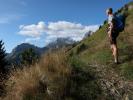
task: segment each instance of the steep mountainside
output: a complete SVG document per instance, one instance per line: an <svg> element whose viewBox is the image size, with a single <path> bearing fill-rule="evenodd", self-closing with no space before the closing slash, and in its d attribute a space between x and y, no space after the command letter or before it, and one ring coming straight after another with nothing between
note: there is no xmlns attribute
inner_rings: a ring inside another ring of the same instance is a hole
<svg viewBox="0 0 133 100"><path fill-rule="evenodd" d="M98 79L99 83L100 83L102 88L106 95L112 95L113 100L123 100L123 98L129 98L129 100L132 100L133 98L133 2L131 2L127 5L126 5L119 10L118 9L118 13L123 13L127 16L125 24L126 24L124 31L120 33L118 38L117 41L118 41L119 55L120 64L117 65L113 63L113 59L110 48L110 45L106 31L107 23L106 23L95 33L92 36L85 39L81 41L81 43L76 46L69 52L71 56L72 57L76 58L80 58L80 61L82 61L82 63L86 65L85 70L89 69L93 71Z"/></svg>

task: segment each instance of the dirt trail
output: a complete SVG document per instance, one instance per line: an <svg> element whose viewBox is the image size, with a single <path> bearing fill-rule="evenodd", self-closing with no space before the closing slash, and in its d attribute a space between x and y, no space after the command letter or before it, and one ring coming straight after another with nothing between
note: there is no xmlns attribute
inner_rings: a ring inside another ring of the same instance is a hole
<svg viewBox="0 0 133 100"><path fill-rule="evenodd" d="M127 80L123 77L119 75L115 72L115 69L109 66L108 67L104 65L101 65L96 64L92 65L89 65L96 74L96 77L98 77L98 82L102 87L103 91L104 91L106 96L108 96L114 100L133 100L133 81L125 81ZM117 65L113 65L116 66L117 68Z"/></svg>

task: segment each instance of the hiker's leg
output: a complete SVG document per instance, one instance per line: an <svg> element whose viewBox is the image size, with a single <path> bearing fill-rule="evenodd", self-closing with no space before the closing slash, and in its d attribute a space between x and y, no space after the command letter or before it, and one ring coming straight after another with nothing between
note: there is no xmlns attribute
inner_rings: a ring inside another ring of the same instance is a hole
<svg viewBox="0 0 133 100"><path fill-rule="evenodd" d="M114 52L114 48L113 43L114 45L113 37L109 37L110 43L111 45L110 46L112 53L113 57L114 56L113 53Z"/></svg>
<svg viewBox="0 0 133 100"><path fill-rule="evenodd" d="M116 44L113 44L113 52L115 63L119 62L118 61L118 49Z"/></svg>
<svg viewBox="0 0 133 100"><path fill-rule="evenodd" d="M115 56L113 55L114 49L112 43L110 47L111 49L112 55Z"/></svg>

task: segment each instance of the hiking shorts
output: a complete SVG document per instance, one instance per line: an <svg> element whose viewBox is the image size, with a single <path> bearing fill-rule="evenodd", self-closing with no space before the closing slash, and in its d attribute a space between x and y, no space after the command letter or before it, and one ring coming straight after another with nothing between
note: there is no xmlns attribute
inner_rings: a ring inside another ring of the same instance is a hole
<svg viewBox="0 0 133 100"><path fill-rule="evenodd" d="M113 39L110 39L110 44L116 44L118 42L116 41L119 33L118 31L114 31L110 34L112 34L111 37Z"/></svg>

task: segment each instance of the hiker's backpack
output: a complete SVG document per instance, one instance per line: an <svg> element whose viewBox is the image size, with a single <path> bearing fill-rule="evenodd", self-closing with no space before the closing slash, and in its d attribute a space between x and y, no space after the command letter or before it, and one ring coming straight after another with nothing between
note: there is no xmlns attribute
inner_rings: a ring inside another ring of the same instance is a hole
<svg viewBox="0 0 133 100"><path fill-rule="evenodd" d="M121 14L117 14L117 16L116 14L114 18L115 20L115 28L118 32L122 32L124 30L125 24L125 16Z"/></svg>

